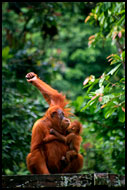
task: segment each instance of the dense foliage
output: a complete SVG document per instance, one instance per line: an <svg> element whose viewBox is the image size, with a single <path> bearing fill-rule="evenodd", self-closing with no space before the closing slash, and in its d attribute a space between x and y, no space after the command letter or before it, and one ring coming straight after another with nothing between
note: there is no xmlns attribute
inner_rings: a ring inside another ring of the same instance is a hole
<svg viewBox="0 0 127 190"><path fill-rule="evenodd" d="M100 167L100 163L97 162L96 167L101 169L99 171L108 171L116 173L118 171L123 174L125 171L124 163L125 155L125 144L124 140L125 136L125 124L124 126L125 118L125 78L124 74L125 60L125 46L124 42L125 40L124 36L125 32L124 26L125 26L125 3L109 3L100 3L96 6L85 20L85 24L89 20L92 24L96 24L98 22L99 27L99 31L93 35L89 37L89 41L88 44L95 46L99 39L104 41L110 37L112 37L112 43L116 43L118 50L119 54L112 54L107 57L109 63L110 61L111 68L102 73L102 74L98 79L93 75L88 76L84 81L84 88L88 88L87 92L84 97L82 95L80 98L80 104L78 103L79 96L75 103L80 107L77 109L79 116L81 111L82 117L90 124L85 128L91 127L91 132L97 135L98 142L91 146L95 148L100 150L93 154L94 159L98 157L98 160L105 162L104 166ZM93 164L91 168L92 170Z"/></svg>
<svg viewBox="0 0 127 190"><path fill-rule="evenodd" d="M125 54L124 50L125 16L125 3L121 2L107 2L103 3L85 2L74 2L70 3L64 2L41 2L30 2L4 2L2 5L2 65L2 123L3 127L2 134L2 156L3 174L28 174L25 159L30 147L31 129L34 122L43 115L48 106L45 102L41 94L31 85L26 83L25 76L28 72L32 71L36 73L46 82L60 91L64 92L71 101L74 114L80 119L84 126L82 134L83 140L81 148L81 152L84 156L84 164L83 173L96 172L106 172L124 174L124 161L125 157L124 140L125 101L124 92L124 68Z"/></svg>

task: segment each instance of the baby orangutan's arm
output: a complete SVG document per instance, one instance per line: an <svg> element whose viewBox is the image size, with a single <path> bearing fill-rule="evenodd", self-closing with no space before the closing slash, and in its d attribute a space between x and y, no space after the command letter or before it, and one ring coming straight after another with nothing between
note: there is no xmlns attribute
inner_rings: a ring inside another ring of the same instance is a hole
<svg viewBox="0 0 127 190"><path fill-rule="evenodd" d="M44 143L48 143L55 140L59 140L59 138L53 135L49 135L47 136L43 139L43 140Z"/></svg>
<svg viewBox="0 0 127 190"><path fill-rule="evenodd" d="M50 129L50 135L49 135L43 139L43 142L46 143L50 142L54 140L58 140L65 143L66 139L66 137L65 137L58 132L54 129Z"/></svg>

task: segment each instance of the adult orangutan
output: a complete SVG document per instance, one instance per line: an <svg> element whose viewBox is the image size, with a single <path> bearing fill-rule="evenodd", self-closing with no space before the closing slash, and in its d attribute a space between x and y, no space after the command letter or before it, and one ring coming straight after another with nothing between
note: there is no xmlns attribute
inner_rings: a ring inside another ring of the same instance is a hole
<svg viewBox="0 0 127 190"><path fill-rule="evenodd" d="M80 171L83 166L83 158L81 154L78 154L76 158L75 158L64 167L63 167L61 162L61 158L66 156L66 152L69 150L69 146L57 139L52 141L48 143L44 143L42 140L50 135L50 129L54 129L58 132L63 135L65 135L65 129L69 126L70 122L70 120L66 117L68 117L70 113L70 109L65 107L68 103L65 97L60 93L52 88L41 80L39 78L35 73L31 72L26 75L27 81L31 83L39 89L42 94L49 105L49 107L47 111L44 116L40 119L36 121L33 127L32 132L31 147L30 152L26 158L28 170L33 174L40 174L61 173L75 173Z"/></svg>

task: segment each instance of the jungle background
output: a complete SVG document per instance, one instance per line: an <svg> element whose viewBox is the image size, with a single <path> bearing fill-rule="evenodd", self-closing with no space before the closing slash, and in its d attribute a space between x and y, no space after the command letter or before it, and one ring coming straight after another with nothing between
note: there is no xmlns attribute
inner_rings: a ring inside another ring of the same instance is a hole
<svg viewBox="0 0 127 190"><path fill-rule="evenodd" d="M43 116L48 106L41 94L35 87L26 82L25 75L31 71L37 73L40 78L57 90L64 93L70 101L70 105L75 116L74 119L79 119L83 125L82 137L83 139L80 151L84 158L84 166L81 173L106 172L120 174L124 175L125 171L125 70L125 3L123 2L27 2L3 2L2 5L2 173L5 175L18 174L22 175L29 174L26 165L26 157L30 150L31 130L34 123L37 119Z"/></svg>

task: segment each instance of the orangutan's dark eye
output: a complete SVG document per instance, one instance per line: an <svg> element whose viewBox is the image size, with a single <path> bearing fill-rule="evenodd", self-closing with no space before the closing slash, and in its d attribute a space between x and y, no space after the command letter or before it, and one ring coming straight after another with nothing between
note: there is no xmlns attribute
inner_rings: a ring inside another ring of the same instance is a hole
<svg viewBox="0 0 127 190"><path fill-rule="evenodd" d="M56 111L51 113L51 117L54 118L56 115L57 117L57 112Z"/></svg>

